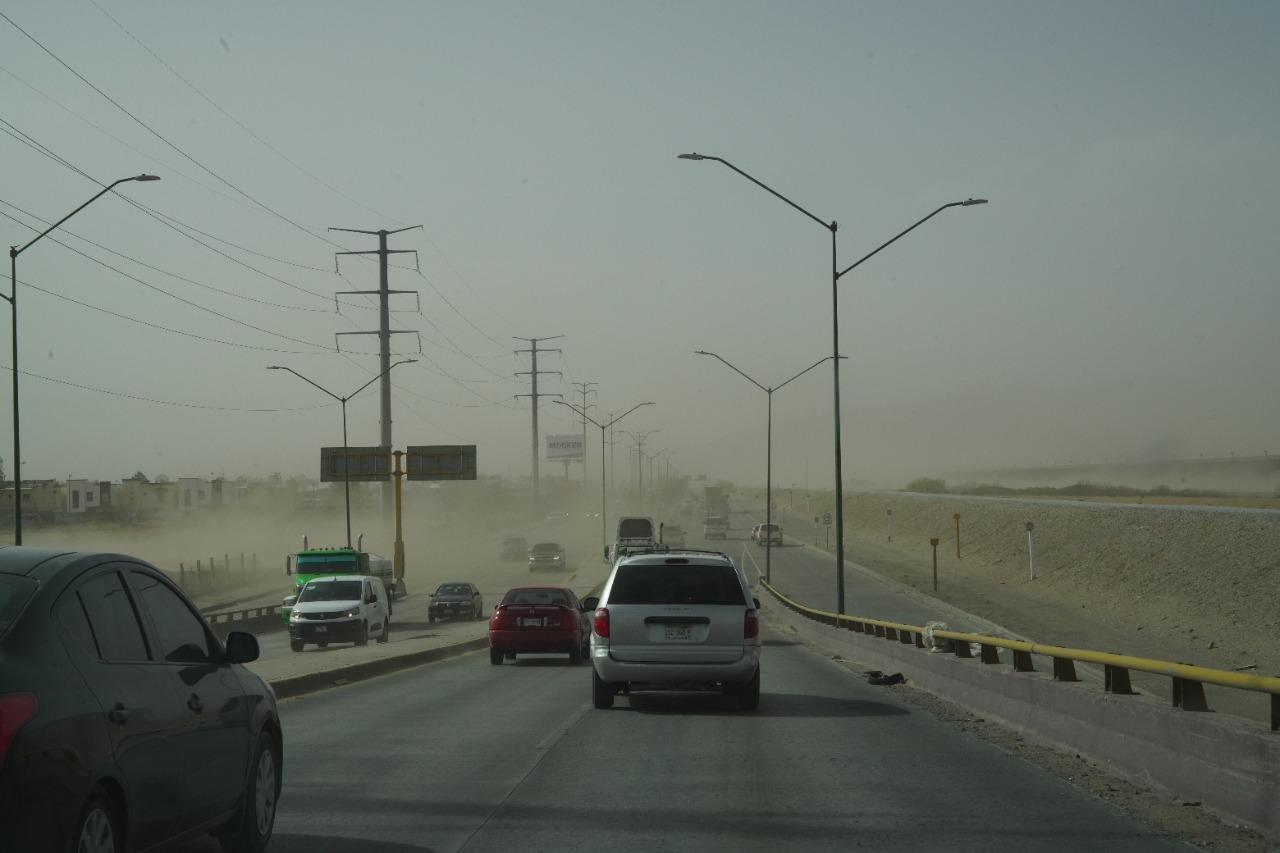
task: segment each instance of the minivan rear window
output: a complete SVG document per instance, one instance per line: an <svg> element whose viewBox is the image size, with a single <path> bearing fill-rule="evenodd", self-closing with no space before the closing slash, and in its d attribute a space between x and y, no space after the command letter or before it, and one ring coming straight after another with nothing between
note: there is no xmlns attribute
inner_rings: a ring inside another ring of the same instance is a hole
<svg viewBox="0 0 1280 853"><path fill-rule="evenodd" d="M744 606L746 602L736 571L729 565L636 565L619 567L608 597L608 604L691 604Z"/></svg>

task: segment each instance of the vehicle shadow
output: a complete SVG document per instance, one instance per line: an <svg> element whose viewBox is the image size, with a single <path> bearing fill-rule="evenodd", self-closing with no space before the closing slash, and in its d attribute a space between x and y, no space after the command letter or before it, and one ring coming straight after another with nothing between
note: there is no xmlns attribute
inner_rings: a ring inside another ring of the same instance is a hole
<svg viewBox="0 0 1280 853"><path fill-rule="evenodd" d="M536 657L519 657L514 660L504 660L503 665L510 666L536 668L543 667L572 667L586 669L585 664L573 664L569 662L568 655L564 654L549 654Z"/></svg>
<svg viewBox="0 0 1280 853"><path fill-rule="evenodd" d="M618 696L621 701L615 706L615 710L629 709L633 712L645 714L681 716L686 715L729 716L746 715L769 718L854 718L909 715L911 711L882 702L811 695L761 692L759 709L752 711L737 710L733 696L723 696L716 692L684 693L654 691Z"/></svg>

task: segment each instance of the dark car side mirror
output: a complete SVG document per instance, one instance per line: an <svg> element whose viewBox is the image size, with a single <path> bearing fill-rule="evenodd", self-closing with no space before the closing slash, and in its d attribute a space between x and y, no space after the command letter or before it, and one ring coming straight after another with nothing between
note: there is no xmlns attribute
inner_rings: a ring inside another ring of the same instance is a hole
<svg viewBox="0 0 1280 853"><path fill-rule="evenodd" d="M599 597L592 596L582 600L582 608L584 612L589 611L593 611L599 607Z"/></svg>
<svg viewBox="0 0 1280 853"><path fill-rule="evenodd" d="M260 654L260 648L256 637L252 634L240 631L233 631L228 634L225 642L226 656L228 662L242 664L257 660Z"/></svg>
<svg viewBox="0 0 1280 853"><path fill-rule="evenodd" d="M757 611L761 610L761 605L758 598L753 597L752 600Z"/></svg>

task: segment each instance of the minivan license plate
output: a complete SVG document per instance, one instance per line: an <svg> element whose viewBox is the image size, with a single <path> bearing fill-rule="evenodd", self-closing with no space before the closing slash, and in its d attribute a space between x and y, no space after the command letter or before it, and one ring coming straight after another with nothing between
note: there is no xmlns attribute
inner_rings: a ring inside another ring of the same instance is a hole
<svg viewBox="0 0 1280 853"><path fill-rule="evenodd" d="M664 639L669 640L691 640L691 630L689 625L685 624L664 624Z"/></svg>
<svg viewBox="0 0 1280 853"><path fill-rule="evenodd" d="M327 632L327 626L319 625L320 626L315 626L314 630L318 633L322 633Z"/></svg>

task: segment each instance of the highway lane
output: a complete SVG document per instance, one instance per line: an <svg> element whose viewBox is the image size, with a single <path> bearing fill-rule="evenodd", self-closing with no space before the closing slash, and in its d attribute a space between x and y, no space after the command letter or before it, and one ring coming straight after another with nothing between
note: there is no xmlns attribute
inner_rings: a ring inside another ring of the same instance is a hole
<svg viewBox="0 0 1280 853"><path fill-rule="evenodd" d="M1185 850L1065 782L1010 754L962 734L841 665L790 641L766 626L760 711L742 712L716 694L647 694L623 699L609 712L590 708L589 665L572 666L562 657L527 657L495 667L482 652L286 701L281 705L285 736L284 787L272 850L278 853L369 851L735 850L904 849L1055 851L1065 849ZM182 847L182 853L210 853L218 847L211 839Z"/></svg>

